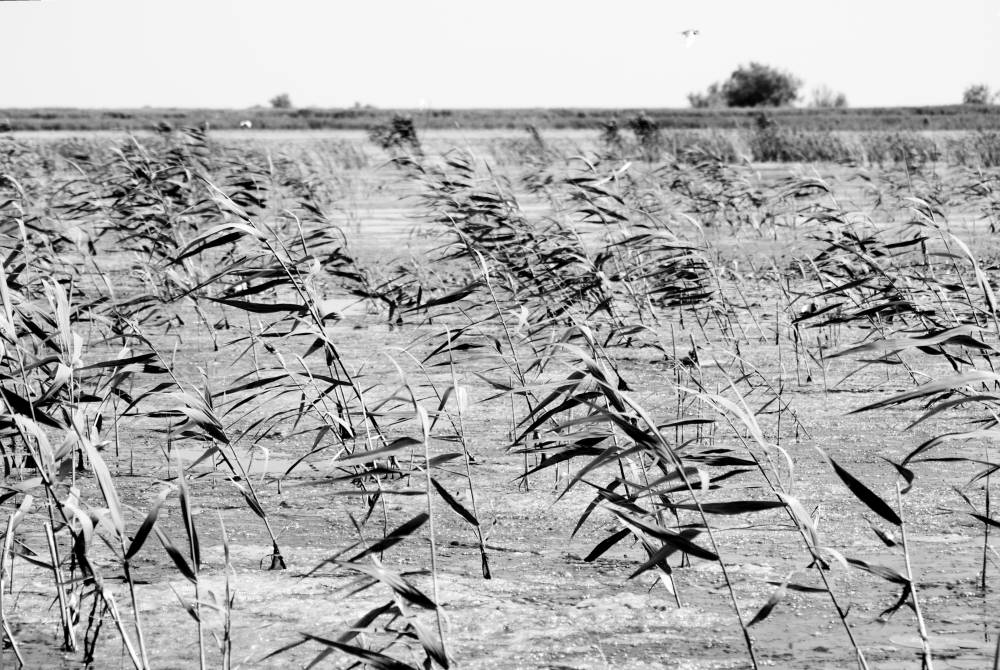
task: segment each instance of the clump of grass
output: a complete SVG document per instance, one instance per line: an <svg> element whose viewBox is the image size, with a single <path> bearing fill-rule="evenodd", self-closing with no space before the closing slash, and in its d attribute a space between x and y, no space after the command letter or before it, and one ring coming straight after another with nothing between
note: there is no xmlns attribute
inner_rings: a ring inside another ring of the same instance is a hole
<svg viewBox="0 0 1000 670"><path fill-rule="evenodd" d="M394 115L391 119L382 124L374 126L369 130L369 139L384 150L392 152L398 151L417 157L423 157L423 150L418 138L414 123L412 118L400 115Z"/></svg>
<svg viewBox="0 0 1000 670"><path fill-rule="evenodd" d="M634 135L641 151L641 155L644 160L651 162L659 160L663 150L663 138L657 123L644 114L640 114L628 119L627 126Z"/></svg>

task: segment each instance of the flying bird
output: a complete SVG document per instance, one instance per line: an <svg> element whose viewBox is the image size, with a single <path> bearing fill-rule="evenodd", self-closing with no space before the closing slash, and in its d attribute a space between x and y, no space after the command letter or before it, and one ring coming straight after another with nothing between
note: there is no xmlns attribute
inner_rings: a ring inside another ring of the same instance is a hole
<svg viewBox="0 0 1000 670"><path fill-rule="evenodd" d="M700 33L699 29L686 29L680 33L685 39L685 47L690 48Z"/></svg>

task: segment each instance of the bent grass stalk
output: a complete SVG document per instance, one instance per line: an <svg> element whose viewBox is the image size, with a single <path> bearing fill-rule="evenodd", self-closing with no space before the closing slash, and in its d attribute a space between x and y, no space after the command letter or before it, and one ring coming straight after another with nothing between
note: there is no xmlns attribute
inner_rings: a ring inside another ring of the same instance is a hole
<svg viewBox="0 0 1000 670"><path fill-rule="evenodd" d="M910 596L918 627L922 648L922 667L926 670L933 670L932 652L927 631L918 596L918 589L913 574L910 556L910 549L907 539L907 534L902 500L901 486L897 478L895 485L897 508L899 510L901 543L903 551L906 574L906 578L909 580Z"/></svg>
<svg viewBox="0 0 1000 670"><path fill-rule="evenodd" d="M434 489L431 472L432 466L430 451L430 421L426 410L419 402L402 369L394 359L388 357L400 376L401 381L409 396L414 415L420 427L424 457L423 469L425 478L425 492L427 511L430 561L435 619L443 657L449 659L444 628L443 614L439 591L437 563L437 553L435 529L435 518L432 493Z"/></svg>

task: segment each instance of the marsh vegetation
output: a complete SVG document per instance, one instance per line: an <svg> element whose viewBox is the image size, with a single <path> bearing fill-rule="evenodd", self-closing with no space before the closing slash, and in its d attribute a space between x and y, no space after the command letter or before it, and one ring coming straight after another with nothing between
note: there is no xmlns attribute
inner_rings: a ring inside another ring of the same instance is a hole
<svg viewBox="0 0 1000 670"><path fill-rule="evenodd" d="M302 141L181 129L140 136L0 139L0 460L3 468L0 567L3 660L33 667L247 667L319 664L329 667L832 667L985 667L997 660L996 441L1000 431L1000 319L996 280L1000 218L1000 143L994 133L823 135L817 149L799 132L762 122L738 143L712 132L664 133L655 122L623 124L583 137L533 131L473 136L418 136L414 130Z"/></svg>

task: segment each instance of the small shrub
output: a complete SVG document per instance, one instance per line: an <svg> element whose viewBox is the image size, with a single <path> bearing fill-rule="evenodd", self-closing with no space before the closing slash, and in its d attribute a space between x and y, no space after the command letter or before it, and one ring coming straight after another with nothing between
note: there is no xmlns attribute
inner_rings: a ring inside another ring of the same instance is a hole
<svg viewBox="0 0 1000 670"><path fill-rule="evenodd" d="M627 126L635 136L643 159L652 162L659 160L663 151L663 139L658 125L643 112L629 119Z"/></svg>
<svg viewBox="0 0 1000 670"><path fill-rule="evenodd" d="M704 93L694 92L687 95L690 107L698 109L721 108L727 106L718 83L712 83Z"/></svg>
<svg viewBox="0 0 1000 670"><path fill-rule="evenodd" d="M755 116L755 127L750 139L750 147L755 160L769 162L777 162L797 159L791 155L783 133L776 122L768 115L762 113Z"/></svg>
<svg viewBox="0 0 1000 670"><path fill-rule="evenodd" d="M962 103L968 105L988 105L996 99L992 94L990 88L984 84L977 84L968 87L963 93Z"/></svg>
<svg viewBox="0 0 1000 670"><path fill-rule="evenodd" d="M599 141L601 145L605 150L614 155L622 155L624 147L624 139L622 135L620 124L616 118L613 118L608 121L601 124L601 131L599 137Z"/></svg>
<svg viewBox="0 0 1000 670"><path fill-rule="evenodd" d="M418 138L412 118L396 114L388 121L373 127L369 131L369 139L377 145L390 152L399 151L418 156L423 156L422 148Z"/></svg>
<svg viewBox="0 0 1000 670"><path fill-rule="evenodd" d="M841 92L836 92L824 85L817 88L812 91L809 106L813 108L844 108L848 107L846 95Z"/></svg>
<svg viewBox="0 0 1000 670"><path fill-rule="evenodd" d="M291 109L292 105L290 97L287 93L282 93L271 98L269 102L272 108L277 109Z"/></svg>

